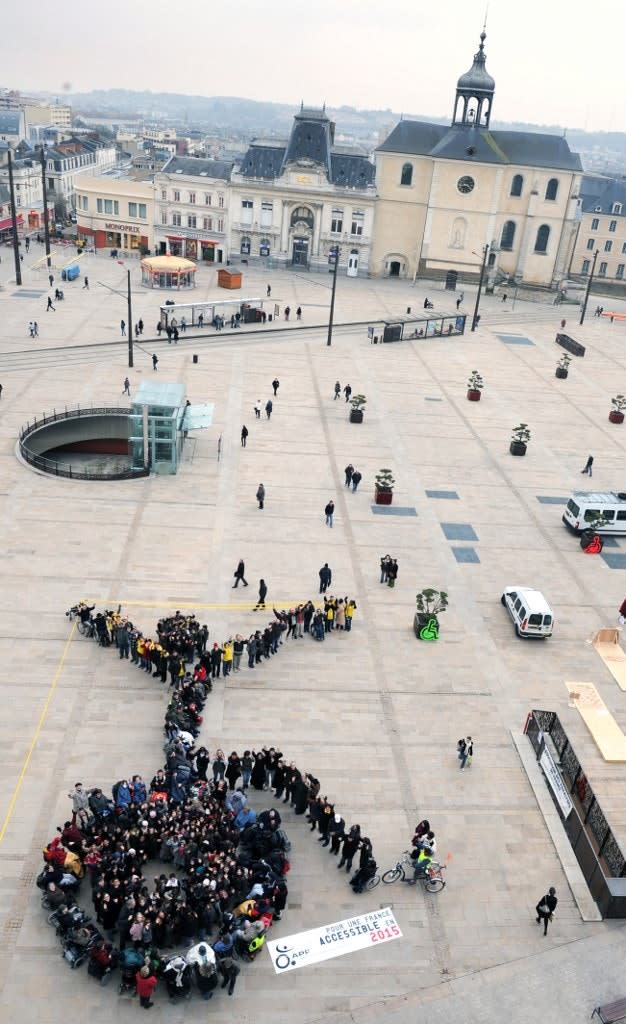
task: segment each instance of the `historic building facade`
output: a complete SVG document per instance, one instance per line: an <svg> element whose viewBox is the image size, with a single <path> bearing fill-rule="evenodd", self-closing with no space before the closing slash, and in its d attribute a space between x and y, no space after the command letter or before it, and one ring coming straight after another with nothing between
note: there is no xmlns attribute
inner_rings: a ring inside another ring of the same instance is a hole
<svg viewBox="0 0 626 1024"><path fill-rule="evenodd" d="M161 255L169 254L209 264L226 262L229 250L228 236L229 228L229 182L232 165L226 162L190 157L173 156L154 177L155 207L155 223L154 227L156 252Z"/></svg>
<svg viewBox="0 0 626 1024"><path fill-rule="evenodd" d="M97 177L78 175L75 180L76 198L77 236L97 249L107 248L140 253L154 248L154 205L152 184L107 176Z"/></svg>
<svg viewBox="0 0 626 1024"><path fill-rule="evenodd" d="M452 120L450 126L402 119L376 152L378 194L371 270L374 275L410 277L478 274L486 246L491 279L511 280L535 286L553 287L567 275L576 235L576 211L582 168L578 155L571 152L565 138L551 134L492 130L490 124L496 84L486 69L483 32L471 69L458 80Z"/></svg>
<svg viewBox="0 0 626 1024"><path fill-rule="evenodd" d="M231 249L243 259L250 257L271 258L274 265L308 269L326 269L336 247L339 252L339 266L351 276L368 272L373 232L375 197L374 166L361 151L334 145L334 125L323 110L302 108L295 117L289 140L285 142L254 140L240 162L235 165L231 178Z"/></svg>
<svg viewBox="0 0 626 1024"><path fill-rule="evenodd" d="M601 281L622 291L626 280L626 184L623 180L600 176L584 176L581 185L581 219L571 266L571 274L590 276L595 256L595 268L594 273L598 289Z"/></svg>

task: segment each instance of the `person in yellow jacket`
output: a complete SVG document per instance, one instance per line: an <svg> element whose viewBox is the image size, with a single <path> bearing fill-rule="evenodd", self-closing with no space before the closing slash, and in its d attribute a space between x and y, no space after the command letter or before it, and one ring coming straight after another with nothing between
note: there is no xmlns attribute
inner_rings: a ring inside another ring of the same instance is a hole
<svg viewBox="0 0 626 1024"><path fill-rule="evenodd" d="M357 607L355 602L351 599L349 600L346 596L345 601L345 631L350 631L352 627L352 620Z"/></svg>
<svg viewBox="0 0 626 1024"><path fill-rule="evenodd" d="M231 638L223 644L222 659L222 670L224 678L228 676L232 667L233 661L233 645L232 638Z"/></svg>

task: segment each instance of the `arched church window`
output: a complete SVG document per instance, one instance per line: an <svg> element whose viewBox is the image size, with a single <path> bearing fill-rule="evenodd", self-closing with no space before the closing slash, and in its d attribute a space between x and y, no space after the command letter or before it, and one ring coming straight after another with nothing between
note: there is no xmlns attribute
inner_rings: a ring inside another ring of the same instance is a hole
<svg viewBox="0 0 626 1024"><path fill-rule="evenodd" d="M515 236L516 226L513 221L507 221L503 226L501 235L500 246L501 250L512 250Z"/></svg>
<svg viewBox="0 0 626 1024"><path fill-rule="evenodd" d="M546 188L545 197L546 200L556 200L558 191L558 187L559 183L557 178L553 178L549 180Z"/></svg>
<svg viewBox="0 0 626 1024"><path fill-rule="evenodd" d="M534 251L537 253L546 253L548 245L550 230L549 225L543 224L538 228Z"/></svg>
<svg viewBox="0 0 626 1024"><path fill-rule="evenodd" d="M402 167L400 184L403 186L410 186L412 183L413 169L413 165L410 163L405 163Z"/></svg>
<svg viewBox="0 0 626 1024"><path fill-rule="evenodd" d="M513 178L511 184L510 195L515 197L519 197L522 195L523 185L523 176L520 174L515 174Z"/></svg>

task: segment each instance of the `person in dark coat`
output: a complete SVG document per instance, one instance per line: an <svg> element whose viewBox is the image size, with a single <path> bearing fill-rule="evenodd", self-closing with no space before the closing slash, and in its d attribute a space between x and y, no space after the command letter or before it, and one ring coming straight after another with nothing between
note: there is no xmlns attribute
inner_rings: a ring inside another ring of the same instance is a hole
<svg viewBox="0 0 626 1024"><path fill-rule="evenodd" d="M537 916L536 921L539 925L543 920L544 926L544 936L547 934L548 924L552 919L558 903L556 895L556 891L554 887L550 887L548 893L541 898L536 907Z"/></svg>
<svg viewBox="0 0 626 1024"><path fill-rule="evenodd" d="M324 563L324 566L319 571L320 586L319 591L320 594L325 593L332 580L332 570L329 568L328 563Z"/></svg>
<svg viewBox="0 0 626 1024"><path fill-rule="evenodd" d="M234 573L235 582L232 587L236 589L240 581L247 587L249 585L245 579L245 564L242 558L241 560L240 558L237 568Z"/></svg>
<svg viewBox="0 0 626 1024"><path fill-rule="evenodd" d="M264 579L260 579L259 584L259 593L257 605L256 605L254 610L259 610L265 608L265 600L267 593L268 589Z"/></svg>
<svg viewBox="0 0 626 1024"><path fill-rule="evenodd" d="M251 785L258 790L263 790L265 785L265 757L264 752L253 752L254 762L251 774Z"/></svg>
<svg viewBox="0 0 626 1024"><path fill-rule="evenodd" d="M236 751L233 751L229 756L225 774L229 785L229 789L234 790L238 779L241 775L241 764L240 759Z"/></svg>
<svg viewBox="0 0 626 1024"><path fill-rule="evenodd" d="M342 838L342 852L340 861L337 868L340 869L345 865L347 874L351 871L353 858L359 847L361 838L360 827L358 824L352 826L347 834Z"/></svg>
<svg viewBox="0 0 626 1024"><path fill-rule="evenodd" d="M339 851L345 831L345 820L338 814L334 814L328 826L328 831L322 845L327 846L330 839L331 846L330 853L336 855Z"/></svg>

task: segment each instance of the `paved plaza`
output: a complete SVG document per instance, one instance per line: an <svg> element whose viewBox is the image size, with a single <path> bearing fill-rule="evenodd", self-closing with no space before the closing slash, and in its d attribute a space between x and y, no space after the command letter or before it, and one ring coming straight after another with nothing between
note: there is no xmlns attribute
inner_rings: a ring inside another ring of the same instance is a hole
<svg viewBox="0 0 626 1024"><path fill-rule="evenodd" d="M449 882L439 897L400 884L355 896L334 861L289 809L283 819L293 844L287 913L272 929L272 939L391 905L404 936L399 940L277 977L266 953L243 969L233 999L220 992L208 1008L211 1021L350 1024L469 1021L583 1023L595 1004L625 995L623 924L593 920L574 871L568 878L542 808L519 751L524 720L532 707L557 711L591 780L624 829L619 803L626 767L604 765L576 710L569 707L565 681L592 681L620 725L626 730L626 699L588 640L601 626L614 625L626 590L626 571L584 553L562 524L559 499L581 486L583 462L594 453L594 489L626 490L626 427L608 423L611 397L626 390L626 325L589 317L580 329L576 308L484 296L480 329L463 337L372 345L362 324L420 309L427 294L438 311L455 312L455 296L425 282L338 279L333 344L325 345L331 276L245 269L242 296L271 296L293 316L262 329L182 334L177 347L154 337L159 304L171 295L140 288L138 261L121 264L106 255L84 258L90 285L59 283L61 260L53 271L66 299L46 313L47 271L25 268L22 290L9 281L11 253L5 249L0 266L0 407L2 563L0 654L2 660L0 904L0 1020L48 1024L78 1017L96 1023L137 1019L136 1001L99 987L84 969L71 973L39 904L40 852L69 813L67 794L76 780L105 788L134 772L150 778L162 761L164 696L160 683L71 631L64 612L81 597L122 609L148 633L169 610L190 609L209 625L211 641L252 632L264 615L251 611L260 576L268 582L268 606L287 607L318 594L318 568L327 561L333 570L332 592L357 599L353 632L286 646L260 669L219 680L207 702L201 740L212 751L274 745L316 777L347 819L371 837L379 869L391 867L422 817L432 821ZM214 402L213 426L189 435L179 475L113 483L73 482L35 474L15 457L19 428L35 416L71 405L126 405L122 383L128 373L132 391L153 375L151 353L158 353L158 379L183 383L192 402ZM547 643L519 641L499 600L504 586L517 583L541 589L555 609L556 633ZM417 591L429 585L450 594L438 644L419 643L411 630ZM553 374L561 351L553 342L561 317L587 351L563 382ZM133 318L146 324L130 371L121 331L128 268L133 282ZM158 990L153 1021L206 1020L206 1006L198 999L173 1007ZM396 480L392 514L373 514L374 475L389 466ZM346 402L332 400L336 379L367 397L363 424L349 424ZM534 921L534 905L551 884L557 888L559 907L545 939ZM533 433L526 458L509 455L510 430L523 420ZM395 590L379 585L379 558L388 552L400 562ZM459 773L455 741L470 733L476 746L472 770ZM253 403L269 399L274 376L281 381L271 420L254 418ZM194 301L217 295L214 271L201 267ZM466 381L474 368L486 379L481 402L466 401ZM348 462L364 474L356 495L342 486ZM232 576L241 557L251 588L232 592ZM330 497L336 505L334 528L325 527L323 509ZM476 291L466 288L463 310L471 316ZM254 493L262 480L266 507L259 511ZM40 338L29 339L27 324L36 319ZM250 431L246 450L239 445L244 422ZM626 537L611 552L626 555ZM255 793L257 810L270 801Z"/></svg>

